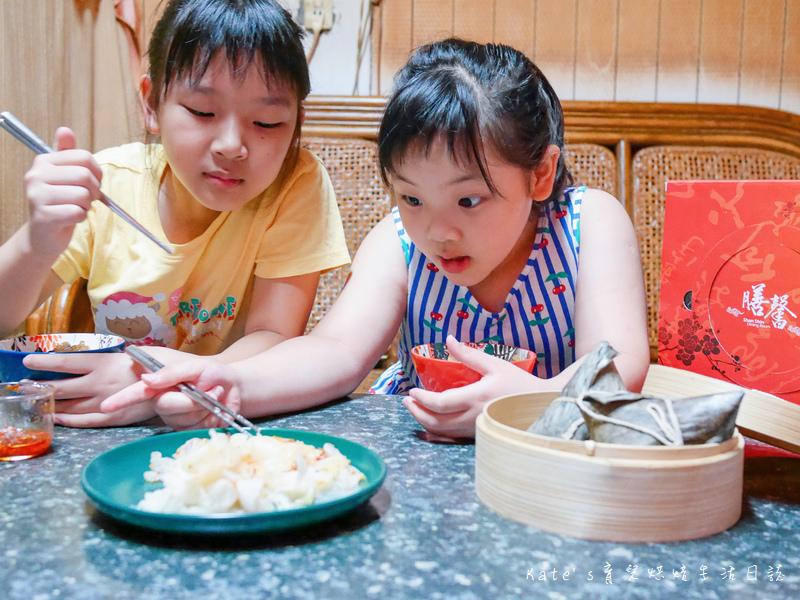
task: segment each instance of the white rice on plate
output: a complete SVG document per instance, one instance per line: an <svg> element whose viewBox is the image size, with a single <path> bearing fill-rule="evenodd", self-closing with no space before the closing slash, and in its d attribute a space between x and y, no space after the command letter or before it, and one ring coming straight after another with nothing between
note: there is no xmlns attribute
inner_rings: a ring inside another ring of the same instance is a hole
<svg viewBox="0 0 800 600"><path fill-rule="evenodd" d="M172 457L165 457L159 452L151 453L150 470L143 474L148 483L163 482L163 488L148 492L137 505L138 509L157 513L203 515L270 512L303 507L349 495L361 489L359 483L366 478L333 444L325 443L321 449L293 439L266 435L232 434L209 430L210 438L192 438L179 447Z"/></svg>

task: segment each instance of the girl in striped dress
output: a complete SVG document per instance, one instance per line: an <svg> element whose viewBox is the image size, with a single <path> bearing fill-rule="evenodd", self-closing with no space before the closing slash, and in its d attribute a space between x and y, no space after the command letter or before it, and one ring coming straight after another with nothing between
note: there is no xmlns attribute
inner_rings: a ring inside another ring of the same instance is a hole
<svg viewBox="0 0 800 600"><path fill-rule="evenodd" d="M626 212L616 199L600 190L574 187L564 159L564 123L559 101L542 72L521 53L509 47L451 39L420 47L395 78L395 89L386 107L379 133L379 157L383 178L396 199L396 209L367 236L354 259L350 280L327 315L308 336L287 341L251 359L225 366L194 359L143 377L144 382L105 401L110 411L187 380L218 392L229 404L251 416L301 409L348 394L359 384L400 329L399 361L377 380L371 392L407 395L402 402L425 429L434 434L450 437L474 436L475 420L486 402L501 395L524 391L561 390L585 355L600 341L606 340L620 353L614 364L630 390L640 390L649 362L644 286L636 236ZM484 376L477 383L437 393L422 389L409 354L417 344L446 341L452 355ZM534 350L539 358L533 374L458 342L495 342ZM167 391L156 402L157 411L174 427L192 426L197 407Z"/></svg>

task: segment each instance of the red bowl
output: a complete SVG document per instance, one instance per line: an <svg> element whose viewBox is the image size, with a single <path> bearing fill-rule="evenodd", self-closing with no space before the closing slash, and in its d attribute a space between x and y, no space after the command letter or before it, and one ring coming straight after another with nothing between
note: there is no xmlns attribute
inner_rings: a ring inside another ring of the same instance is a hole
<svg viewBox="0 0 800 600"><path fill-rule="evenodd" d="M451 357L445 343L431 343L415 346L411 351L411 356L423 387L427 390L439 392L473 383L481 379L480 374ZM535 352L506 345L483 343L475 343L465 342L467 346L483 350L485 353L499 357L530 373L537 361Z"/></svg>

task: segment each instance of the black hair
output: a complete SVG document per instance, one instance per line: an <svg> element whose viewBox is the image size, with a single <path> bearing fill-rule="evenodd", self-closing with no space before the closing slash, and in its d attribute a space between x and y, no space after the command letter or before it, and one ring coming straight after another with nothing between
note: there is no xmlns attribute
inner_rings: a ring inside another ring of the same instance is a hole
<svg viewBox="0 0 800 600"><path fill-rule="evenodd" d="M256 59L261 61L262 76L268 85L270 78L280 79L291 85L298 98L298 115L294 138L295 154L299 148L301 104L310 92L310 80L308 66L302 42L305 32L275 0L169 0L152 33L147 52L152 89L150 104L157 111L173 82L180 81L192 84L200 81L218 52L225 52L233 77L244 76L246 66Z"/></svg>
<svg viewBox="0 0 800 600"><path fill-rule="evenodd" d="M540 164L549 145L553 144L562 149L550 199L558 198L573 181L564 159L564 121L560 102L545 76L523 53L507 45L478 43L451 38L419 47L395 77L393 91L387 103L379 133L379 159L382 177L387 185L408 152L418 146L426 153L439 136L445 141L451 157L457 160L475 161L492 192L496 190L487 170L486 148L490 147L509 163L531 171Z"/></svg>

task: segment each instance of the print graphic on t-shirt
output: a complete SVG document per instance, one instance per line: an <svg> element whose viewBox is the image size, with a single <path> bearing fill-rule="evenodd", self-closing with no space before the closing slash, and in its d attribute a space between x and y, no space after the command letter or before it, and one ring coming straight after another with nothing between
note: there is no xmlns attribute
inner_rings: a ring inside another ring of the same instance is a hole
<svg viewBox="0 0 800 600"><path fill-rule="evenodd" d="M170 316L169 322L176 328L178 338L181 343L189 345L197 342L207 336L212 335L223 339L219 332L222 331L222 325L224 321L231 321L235 319L237 304L236 298L232 296L228 296L217 306L210 310L204 307L202 302L196 298L179 302L176 313Z"/></svg>
<svg viewBox="0 0 800 600"><path fill-rule="evenodd" d="M159 314L163 301L167 298L164 294L157 294L151 298L133 292L121 291L108 296L103 302L96 307L94 316L96 332L118 335L133 343L141 345L150 345L169 346L175 337L175 332L162 318Z"/></svg>
<svg viewBox="0 0 800 600"><path fill-rule="evenodd" d="M225 296L223 301L211 309L205 308L203 302L197 298L181 299L183 289L179 288L168 295L161 293L148 297L134 292L122 291L109 295L94 311L95 328L97 332L118 335L137 345L153 345L177 348L183 345L192 345L209 336L224 339L223 322L235 320L238 300L233 296Z"/></svg>

